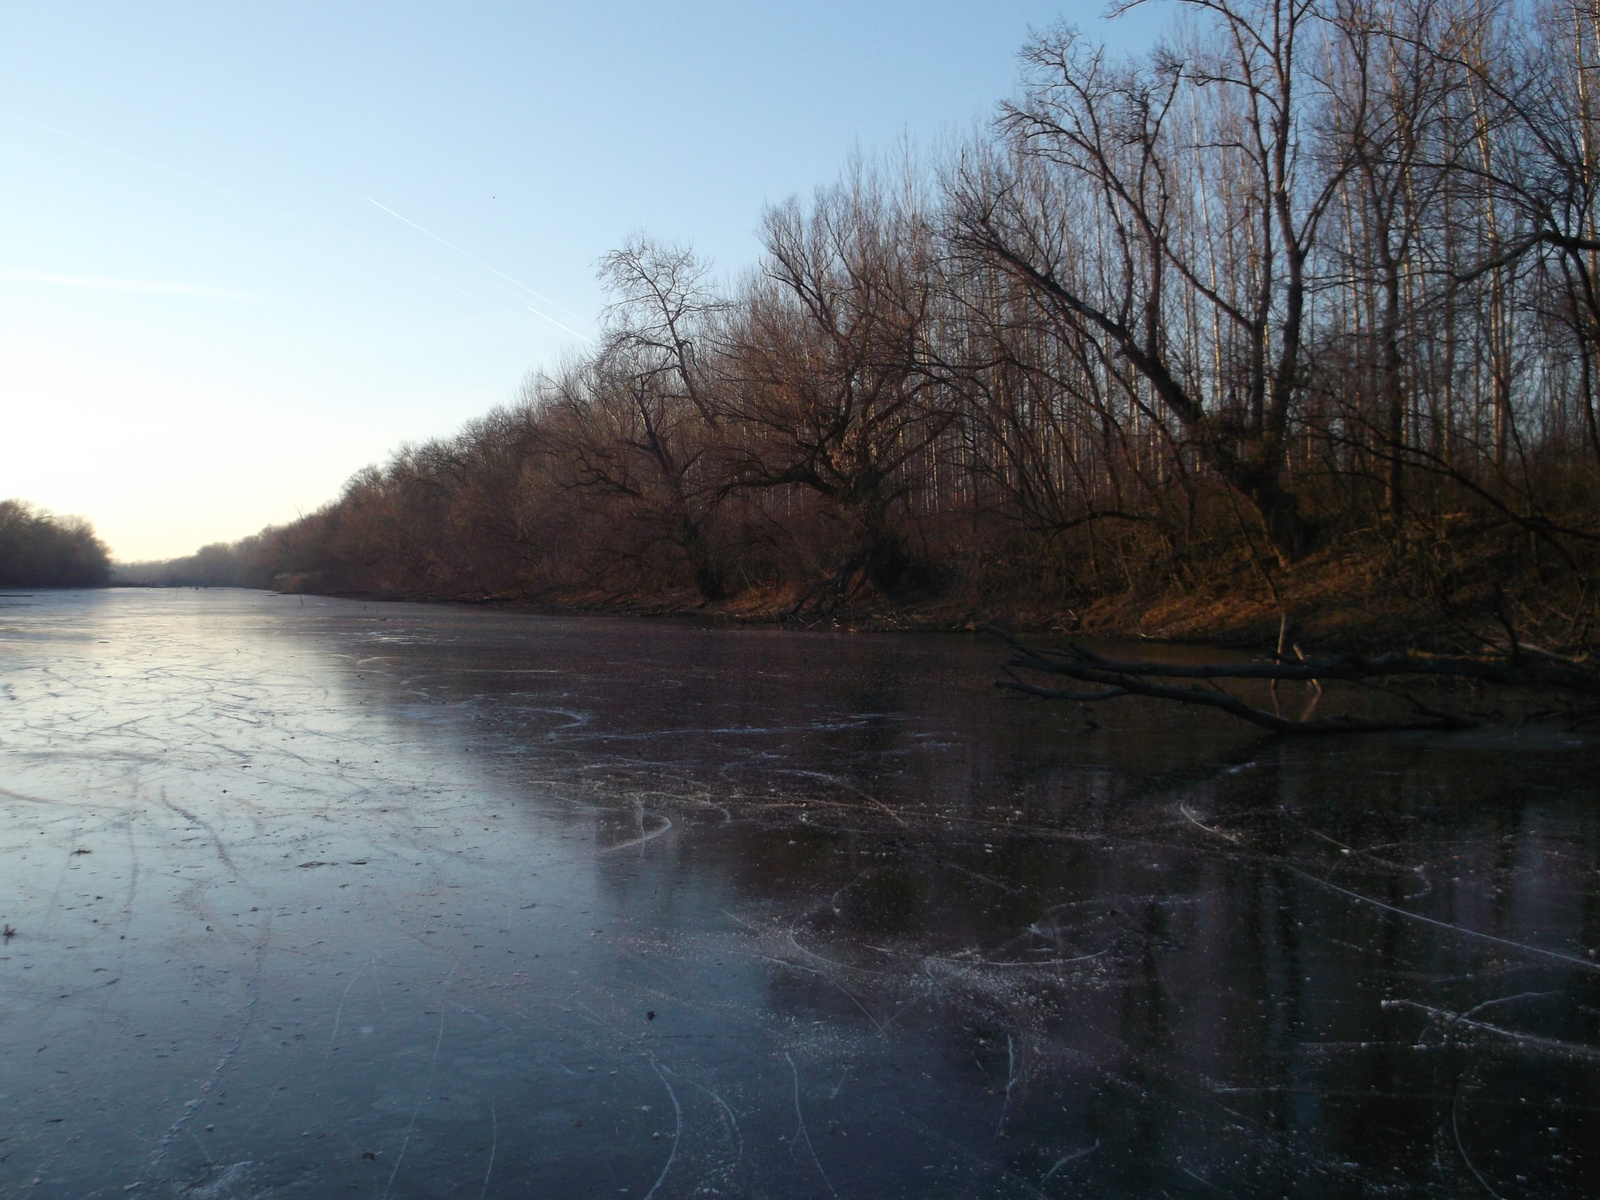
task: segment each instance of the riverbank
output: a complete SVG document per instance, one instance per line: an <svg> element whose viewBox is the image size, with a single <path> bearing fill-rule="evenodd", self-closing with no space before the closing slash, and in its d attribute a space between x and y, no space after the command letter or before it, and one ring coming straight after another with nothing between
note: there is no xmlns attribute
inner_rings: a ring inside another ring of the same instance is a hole
<svg viewBox="0 0 1600 1200"><path fill-rule="evenodd" d="M1342 541L1289 567L1239 553L1154 580L1154 571L1122 584L1103 578L1099 589L1049 594L1039 586L995 587L993 571L973 570L935 595L888 598L865 584L828 590L817 584L748 588L720 602L706 603L692 590L617 593L596 589L568 589L534 597L515 595L364 595L369 599L428 599L541 611L681 618L718 624L761 624L868 631L976 631L991 623L1016 632L1074 634L1262 649L1274 647L1287 616L1289 640L1328 651L1410 648L1447 653L1478 653L1508 646L1508 625L1521 643L1583 658L1595 634L1585 615L1587 596L1574 574L1541 570L1536 555L1501 527L1458 528L1400 542L1378 531Z"/></svg>

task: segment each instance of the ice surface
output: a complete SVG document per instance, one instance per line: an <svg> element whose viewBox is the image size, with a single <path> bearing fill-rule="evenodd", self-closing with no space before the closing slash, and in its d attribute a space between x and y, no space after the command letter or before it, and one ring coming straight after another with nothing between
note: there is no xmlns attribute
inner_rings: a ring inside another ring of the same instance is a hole
<svg viewBox="0 0 1600 1200"><path fill-rule="evenodd" d="M1279 744L1203 715L1129 705L1092 716L990 689L1003 649L971 639L739 630L213 591L113 591L0 597L0 1196L668 1196L1589 1195L1600 1178L1600 856L1594 740L1552 729Z"/></svg>

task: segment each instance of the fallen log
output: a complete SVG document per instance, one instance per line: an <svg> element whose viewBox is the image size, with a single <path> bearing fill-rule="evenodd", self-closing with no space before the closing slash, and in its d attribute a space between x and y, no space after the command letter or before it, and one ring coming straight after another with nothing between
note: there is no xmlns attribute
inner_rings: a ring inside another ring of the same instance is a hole
<svg viewBox="0 0 1600 1200"><path fill-rule="evenodd" d="M1275 733L1291 735L1460 730L1478 727L1480 719L1431 709L1409 693L1401 696L1412 708L1409 716L1394 719L1341 715L1312 717L1316 699L1299 720L1254 706L1215 685L1222 680L1308 683L1318 687L1334 681L1377 686L1379 681L1404 679L1463 680L1500 686L1533 688L1587 697L1600 697L1600 673L1583 665L1561 661L1530 662L1520 653L1503 660L1427 655L1398 651L1373 657L1348 654L1288 661L1281 652L1268 662L1190 664L1108 659L1077 643L1051 649L1026 645L999 628L987 627L1015 651L996 686L1044 698L1089 703L1138 696L1216 709ZM1060 677L1095 686L1095 690L1061 688L1031 681L1018 672ZM1185 686L1173 680L1208 681L1212 686Z"/></svg>

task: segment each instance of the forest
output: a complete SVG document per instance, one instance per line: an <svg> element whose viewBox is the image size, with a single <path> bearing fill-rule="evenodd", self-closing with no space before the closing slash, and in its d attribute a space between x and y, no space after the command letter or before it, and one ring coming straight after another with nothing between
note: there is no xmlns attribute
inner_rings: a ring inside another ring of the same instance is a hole
<svg viewBox="0 0 1600 1200"><path fill-rule="evenodd" d="M90 587L104 585L111 576L109 553L88 523L77 517L61 518L17 499L0 501L0 587Z"/></svg>
<svg viewBox="0 0 1600 1200"><path fill-rule="evenodd" d="M762 215L760 263L726 282L687 245L636 236L599 264L611 298L597 343L530 377L514 402L356 474L333 503L299 521L168 566L167 582L230 582L322 593L784 615L807 621L860 612L957 623L993 616L1071 629L1278 628L1281 613L1321 628L1416 629L1420 623L1577 649L1593 640L1600 519L1600 7L1592 0L1399 0L1194 0L1155 51L1124 59L1064 25L1035 36L1021 53L1018 87L985 131L935 154L851 161L834 183Z"/></svg>

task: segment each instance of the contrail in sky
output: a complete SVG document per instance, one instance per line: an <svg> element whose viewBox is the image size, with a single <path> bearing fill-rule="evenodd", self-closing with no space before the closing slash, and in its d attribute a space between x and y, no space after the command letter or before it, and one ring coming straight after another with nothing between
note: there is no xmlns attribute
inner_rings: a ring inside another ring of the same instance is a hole
<svg viewBox="0 0 1600 1200"><path fill-rule="evenodd" d="M7 119L113 156L129 160L158 173L198 187L208 192L236 201L241 201L263 207L248 197L203 178L131 152L90 139L64 129L10 112L2 114Z"/></svg>
<svg viewBox="0 0 1600 1200"><path fill-rule="evenodd" d="M541 301L564 312L570 312L556 302L443 238L369 196L366 201L485 269L515 285ZM541 318L575 336L587 341L591 339L522 300L526 307Z"/></svg>
<svg viewBox="0 0 1600 1200"><path fill-rule="evenodd" d="M1 117L129 161L236 202L279 215L284 215L252 198L202 178L144 157L11 112L0 112ZM160 292L220 299L255 299L224 289L210 289L203 286L152 281L119 280L25 272L7 272L6 277L19 281L48 283L113 290ZM553 308L581 320L562 305L370 197L368 202ZM516 300L536 315L566 332L585 341L593 340L530 304L519 295Z"/></svg>

